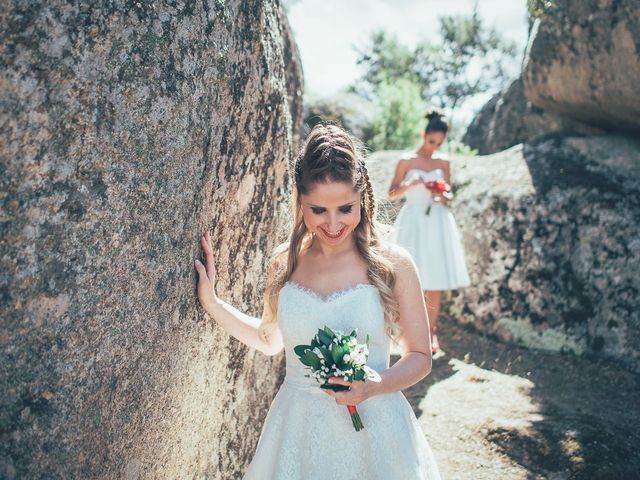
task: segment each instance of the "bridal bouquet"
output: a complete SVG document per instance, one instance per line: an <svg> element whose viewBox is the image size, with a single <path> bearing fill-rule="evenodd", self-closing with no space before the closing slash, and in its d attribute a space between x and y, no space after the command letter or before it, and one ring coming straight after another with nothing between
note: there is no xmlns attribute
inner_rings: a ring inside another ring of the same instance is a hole
<svg viewBox="0 0 640 480"><path fill-rule="evenodd" d="M448 183L443 180L436 180L434 181L429 181L425 182L426 188L430 190L434 194L437 196L443 196L444 198L451 199L452 197L451 191L451 187ZM430 203L425 213L427 215L430 213L431 207Z"/></svg>
<svg viewBox="0 0 640 480"><path fill-rule="evenodd" d="M358 344L357 339L357 329L352 331L350 335L346 335L340 330L332 330L326 326L314 336L309 345L298 345L293 349L302 363L308 367L311 373L304 376L314 378L319 382L323 382L320 388L336 391L348 390L349 386L327 383L331 377L341 377L346 381L364 381L368 379L379 382L381 379L378 373L366 365L368 354L369 335L367 335L365 344ZM355 430L358 431L364 428L355 405L347 405Z"/></svg>

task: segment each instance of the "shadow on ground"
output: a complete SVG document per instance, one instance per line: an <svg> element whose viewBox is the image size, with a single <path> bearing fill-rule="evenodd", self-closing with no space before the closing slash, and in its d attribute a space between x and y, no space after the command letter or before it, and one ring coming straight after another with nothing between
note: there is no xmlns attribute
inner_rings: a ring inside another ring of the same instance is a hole
<svg viewBox="0 0 640 480"><path fill-rule="evenodd" d="M481 445L487 453L487 464L498 461L509 464L517 474L495 478L552 479L598 479L639 478L640 466L640 413L638 398L640 391L640 377L614 364L604 361L532 350L504 343L475 331L463 328L444 316L439 327L439 339L447 355L434 361L432 374L404 392L420 422L437 428L437 437L431 441L441 452L454 452L468 448L474 452L478 468L485 467L477 446ZM454 472L460 478L474 478L475 472L469 471L460 472L461 466L448 470L449 478ZM393 355L392 363L398 360L399 356Z"/></svg>

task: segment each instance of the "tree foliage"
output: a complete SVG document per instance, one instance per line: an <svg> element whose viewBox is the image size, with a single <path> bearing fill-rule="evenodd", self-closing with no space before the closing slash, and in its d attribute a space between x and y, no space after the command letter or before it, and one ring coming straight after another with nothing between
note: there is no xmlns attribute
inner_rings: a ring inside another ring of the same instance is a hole
<svg viewBox="0 0 640 480"><path fill-rule="evenodd" d="M430 102L453 111L466 99L479 93L501 88L509 78L505 60L513 59L516 53L515 44L502 38L495 29L489 29L484 26L476 9L469 15L450 15L440 17L440 40L436 43L431 44L424 42L418 45L415 51L414 67L424 85L428 85L424 93Z"/></svg>
<svg viewBox="0 0 640 480"><path fill-rule="evenodd" d="M419 78L414 71L415 53L408 47L400 43L395 35L391 35L383 30L375 30L371 35L367 44L355 48L357 55L357 64L362 66L364 73L360 80L352 86L351 90L371 100L375 97L379 86L384 83L390 84L400 79L406 79L410 81L419 82Z"/></svg>
<svg viewBox="0 0 640 480"><path fill-rule="evenodd" d="M367 142L373 150L403 149L414 146L419 135L420 129L424 114L422 106L420 87L417 83L407 78L400 78L394 81L385 80L378 87L377 91L375 115L372 125L373 137Z"/></svg>
<svg viewBox="0 0 640 480"><path fill-rule="evenodd" d="M515 44L502 38L495 29L487 28L483 23L476 8L468 15L447 15L439 18L438 39L432 42L422 41L413 50L401 44L395 37L381 30L374 31L365 46L356 49L358 56L357 62L364 70L363 75L351 90L376 102L380 108L409 108L406 102L400 103L397 99L392 102L387 98L375 98L393 96L390 89L412 91L407 82L413 83L420 93L418 109L423 109L428 104L438 106L450 112L451 116L464 101L477 94L502 88L510 76L505 66L512 65L516 53ZM395 110L385 114L377 113L388 119L377 124L386 128L393 124L392 119L405 117L407 123L412 117L412 112L408 110L402 114ZM380 138L389 138L387 133L376 131Z"/></svg>

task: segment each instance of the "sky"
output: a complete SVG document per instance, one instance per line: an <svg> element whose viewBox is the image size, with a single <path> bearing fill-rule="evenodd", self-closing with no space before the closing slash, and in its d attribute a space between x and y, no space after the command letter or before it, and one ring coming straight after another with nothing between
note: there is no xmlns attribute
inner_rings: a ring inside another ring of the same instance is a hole
<svg viewBox="0 0 640 480"><path fill-rule="evenodd" d="M435 40L438 28L438 17L442 15L469 14L477 1L479 12L486 25L497 29L503 36L516 42L519 52L525 51L527 32L526 0L297 0L288 5L289 19L301 54L305 80L305 95L331 96L358 78L362 72L356 64L357 55L353 47L364 44L372 31L381 28L397 36L399 41L413 48L420 40ZM489 92L466 103L461 109L458 119L467 123L473 115L495 92ZM518 61L513 66L514 77L518 70Z"/></svg>

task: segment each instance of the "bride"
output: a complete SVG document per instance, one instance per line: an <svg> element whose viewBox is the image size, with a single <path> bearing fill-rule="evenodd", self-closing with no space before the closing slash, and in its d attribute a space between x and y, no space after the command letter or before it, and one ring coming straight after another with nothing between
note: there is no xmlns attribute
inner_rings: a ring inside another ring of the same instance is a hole
<svg viewBox="0 0 640 480"><path fill-rule="evenodd" d="M295 182L292 201L294 225L289 240L275 249L269 263L262 318L249 317L218 297L211 237L207 231L201 240L206 262L195 261L198 274L198 297L202 306L220 327L243 343L270 356L285 350L286 376L268 411L254 456L243 478L247 480L393 479L432 480L440 478L434 458L410 405L401 391L420 381L431 372L431 352L428 320L419 277L415 264L405 249L381 240L376 215L376 203L364 158L360 149L345 131L335 125L317 125L310 133L292 168ZM337 392L321 389L292 350L296 345L307 344L317 331L325 326L346 332L357 329L359 344L369 335L369 366L380 373L380 381L346 381L342 378L332 378L330 382L348 386L348 390ZM356 405L365 428L355 432L345 405ZM399 342L402 352L402 358L389 368L390 341Z"/></svg>

